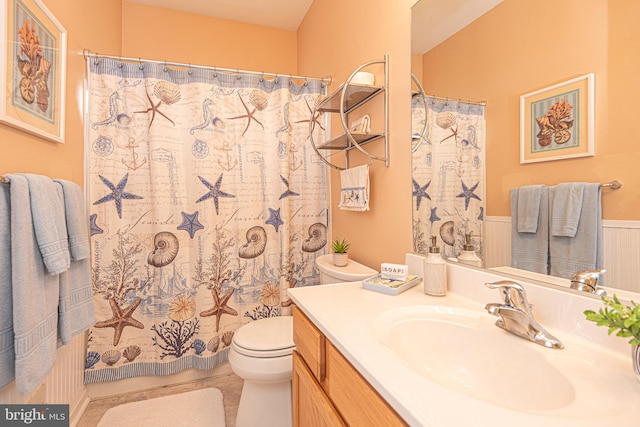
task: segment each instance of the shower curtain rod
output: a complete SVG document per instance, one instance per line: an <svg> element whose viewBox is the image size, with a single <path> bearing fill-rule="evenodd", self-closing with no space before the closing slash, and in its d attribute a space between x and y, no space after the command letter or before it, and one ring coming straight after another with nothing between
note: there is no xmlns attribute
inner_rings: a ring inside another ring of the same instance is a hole
<svg viewBox="0 0 640 427"><path fill-rule="evenodd" d="M603 183L600 185L604 188L609 188L617 190L618 189L622 187L622 182L618 180L615 180L608 183ZM9 184L10 180L4 176L0 176L0 183Z"/></svg>
<svg viewBox="0 0 640 427"><path fill-rule="evenodd" d="M279 77L288 77L292 79L303 80L317 80L330 85L332 81L332 77L315 78L306 76L300 76L288 74L273 73L252 71L237 69L215 67L215 66L196 65L188 63L182 63L166 61L161 61L137 58L108 55L105 55L93 52L88 49L84 49L83 54L84 58L95 58L96 60L100 58L106 58L135 63L151 63L168 65L189 68L193 68L211 70L232 74L248 74L278 78Z"/></svg>
<svg viewBox="0 0 640 427"><path fill-rule="evenodd" d="M425 97L439 100L443 100L447 102L450 101L457 101L466 103L474 105L477 105L486 106L486 101L473 101L469 100L457 99L447 97L443 97L432 95L425 94Z"/></svg>

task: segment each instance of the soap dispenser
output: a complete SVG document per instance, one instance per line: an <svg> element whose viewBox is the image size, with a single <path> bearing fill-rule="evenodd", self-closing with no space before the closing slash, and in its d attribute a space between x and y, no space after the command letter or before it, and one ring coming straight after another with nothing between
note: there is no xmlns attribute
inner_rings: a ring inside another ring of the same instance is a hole
<svg viewBox="0 0 640 427"><path fill-rule="evenodd" d="M446 263L440 254L440 249L437 245L437 237L434 235L430 237L430 241L431 241L428 254L424 261L424 276L423 280L424 286L424 292L429 295L436 296L445 296L447 292L447 286Z"/></svg>
<svg viewBox="0 0 640 427"><path fill-rule="evenodd" d="M462 249L461 253L458 257L458 261L462 263L479 267L483 266L482 265L482 261L475 252L475 249L471 241L472 233L465 233L465 242Z"/></svg>

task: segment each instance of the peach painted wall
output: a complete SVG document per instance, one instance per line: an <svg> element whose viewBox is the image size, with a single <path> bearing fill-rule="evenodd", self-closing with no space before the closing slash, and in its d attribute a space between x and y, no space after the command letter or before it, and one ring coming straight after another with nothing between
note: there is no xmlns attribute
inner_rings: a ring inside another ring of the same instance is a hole
<svg viewBox="0 0 640 427"><path fill-rule="evenodd" d="M331 171L331 204L332 216L330 227L334 237L346 238L351 242L350 257L379 271L381 262L394 262L403 263L405 252L412 252L411 221L410 107L410 88L411 56L410 49L411 1L355 0L315 0L298 30L298 67L300 73L318 76L332 75L333 82L329 90L333 91L343 81L361 64L389 55L389 108L390 126L389 133L390 165L387 169L382 162L375 162L370 169L371 193L370 212L351 212L338 210L339 190L339 172ZM359 152L350 156L350 166L356 166L369 162ZM334 134L338 133L334 125Z"/></svg>
<svg viewBox="0 0 640 427"><path fill-rule="evenodd" d="M122 1L122 56L161 60L246 70L290 74L297 74L296 42L296 32L199 15Z"/></svg>
<svg viewBox="0 0 640 427"><path fill-rule="evenodd" d="M448 97L487 101L486 115L487 129L487 215L510 216L508 191L512 188L538 183L550 185L572 181L605 182L617 179L624 183L622 190L603 190L603 215L605 219L640 220L640 149L636 128L640 91L640 57L637 50L640 45L640 28L637 24L640 13L640 3L634 0L589 0L542 0L534 2L506 0L482 17L423 56L423 80L427 93ZM519 96L588 73L595 73L595 156L520 165L519 160Z"/></svg>
<svg viewBox="0 0 640 427"><path fill-rule="evenodd" d="M85 73L85 62L82 54L83 48L88 48L119 53L121 44L121 0L106 0L97 2L82 0L44 0L45 5L67 30L67 61L65 144L55 143L10 127L0 123L0 175L21 172L41 174L56 178L70 179L82 186L84 179L84 133L82 103L82 92Z"/></svg>

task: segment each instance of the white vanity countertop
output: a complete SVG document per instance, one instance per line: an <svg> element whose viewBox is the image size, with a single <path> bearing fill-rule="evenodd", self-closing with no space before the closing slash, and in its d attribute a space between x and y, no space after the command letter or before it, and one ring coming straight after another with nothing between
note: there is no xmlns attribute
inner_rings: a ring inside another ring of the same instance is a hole
<svg viewBox="0 0 640 427"><path fill-rule="evenodd" d="M372 325L379 314L396 307L423 305L452 306L482 312L487 302L500 302L498 291L486 289L482 283L466 283L502 277L459 267L449 267L450 291L446 297L433 297L424 294L421 283L401 294L393 296L363 289L360 282L288 289L290 297L352 364L411 426L447 427L456 426L581 426L636 425L640 417L640 383L633 372L628 345L606 348L591 341L614 339L606 336L606 328L598 328L595 339L587 340L584 335L593 335L596 328L579 319L567 320L566 313L552 313L547 317L535 315L540 324L564 343L566 349L558 350L548 349L508 333L496 327L495 334L508 334L515 345L530 346L566 375L575 388L575 401L567 406L553 410L525 412L487 403L437 384L419 374L376 338ZM537 305L534 295L548 290L533 289L534 285L523 284L529 295L529 302L541 313L540 308L551 309L544 304ZM573 297L580 310L597 307L598 301ZM518 381L518 378L496 378L496 387L508 387L509 381ZM566 323L566 328L553 328L557 320ZM468 356L473 358L473 348L469 348ZM522 360L523 369L527 369L527 360ZM433 347L436 352L439 342L433 342ZM627 352L622 354L619 348L626 348ZM451 290L465 294L464 298ZM472 291L464 292L465 287Z"/></svg>

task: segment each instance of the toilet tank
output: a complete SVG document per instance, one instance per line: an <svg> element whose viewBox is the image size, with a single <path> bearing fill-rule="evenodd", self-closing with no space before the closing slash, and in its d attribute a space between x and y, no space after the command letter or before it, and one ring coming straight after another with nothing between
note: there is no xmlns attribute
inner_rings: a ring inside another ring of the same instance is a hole
<svg viewBox="0 0 640 427"><path fill-rule="evenodd" d="M326 254L316 258L316 265L320 272L320 283L324 284L359 281L377 274L379 272L350 259L345 267L338 267L333 265L333 254Z"/></svg>

